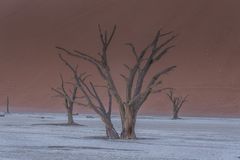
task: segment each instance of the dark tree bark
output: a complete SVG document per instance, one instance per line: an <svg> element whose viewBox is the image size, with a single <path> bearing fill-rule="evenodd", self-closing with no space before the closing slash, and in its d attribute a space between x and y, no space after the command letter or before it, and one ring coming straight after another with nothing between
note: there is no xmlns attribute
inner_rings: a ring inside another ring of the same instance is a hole
<svg viewBox="0 0 240 160"><path fill-rule="evenodd" d="M9 96L7 96L7 107L6 105L7 109L7 113L9 114L10 113L9 106Z"/></svg>
<svg viewBox="0 0 240 160"><path fill-rule="evenodd" d="M75 100L78 98L80 98L81 97L77 97L77 92L78 88L77 84L71 83L68 84L72 85L72 91L71 89L68 93L66 87L66 85L65 87L66 81L65 83L61 74L60 75L61 83L61 87L57 88L52 88L53 91L57 93L57 97L59 97L64 98L65 106L67 113L68 120L67 124L70 125L74 125L75 123L73 119L73 108L75 103L79 103Z"/></svg>
<svg viewBox="0 0 240 160"><path fill-rule="evenodd" d="M183 97L177 97L173 95L173 89L171 89L168 94L167 92L166 94L169 98L172 103L172 107L173 115L172 119L177 120L175 119L180 119L178 113L179 115L179 112L183 105L187 100L187 96Z"/></svg>
<svg viewBox="0 0 240 160"><path fill-rule="evenodd" d="M145 78L154 63L159 62L162 57L167 54L169 50L174 47L171 43L175 39L176 35L172 35L172 32L165 33L161 33L159 30L156 35L152 41L144 48L138 53L135 47L132 43L125 44L130 47L132 55L135 57L135 63L131 67L125 64L124 65L128 71L128 76L120 74L126 82L126 98L121 97L114 81L112 75L108 61L107 55L109 46L115 34L116 30L116 25L110 33L110 34L106 31L103 32L99 24L98 26L100 41L101 42L100 59L96 59L88 54L75 50L71 51L61 47L55 47L62 51L66 54L76 57L89 62L95 66L98 70L100 74L107 84L107 86L111 94L114 98L117 103L119 108L122 126L121 139L132 139L136 138L135 129L137 114L142 105L146 100L150 94L160 91L159 87L162 82L160 79L161 76L173 70L177 66L171 66L157 72L146 85L146 87L143 87Z"/></svg>
<svg viewBox="0 0 240 160"><path fill-rule="evenodd" d="M67 109L68 119L68 124L71 125L75 124L73 119L73 104L71 105L72 107L70 107Z"/></svg>

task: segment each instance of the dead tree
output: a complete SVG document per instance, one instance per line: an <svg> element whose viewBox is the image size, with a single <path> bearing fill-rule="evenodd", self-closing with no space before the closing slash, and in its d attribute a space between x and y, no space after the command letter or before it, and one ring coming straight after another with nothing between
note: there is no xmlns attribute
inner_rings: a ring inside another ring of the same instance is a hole
<svg viewBox="0 0 240 160"><path fill-rule="evenodd" d="M100 59L93 57L86 53L76 50L71 51L61 47L55 47L58 49L71 56L76 57L89 62L95 66L98 70L102 78L104 79L111 94L115 99L118 104L119 108L122 126L121 138L126 139L136 139L135 128L137 114L139 110L150 94L156 92L156 89L163 83L160 79L161 76L173 70L177 66L171 66L166 68L159 71L152 77L148 83L144 81L147 74L152 67L153 64L160 61L169 50L174 47L171 43L175 39L176 35L174 36L172 32L162 33L160 29L156 34L153 40L144 48L138 53L135 47L132 43L125 44L131 48L131 52L135 59L135 63L130 67L129 65L125 64L124 65L128 71L128 75L121 75L126 83L126 97L121 97L114 81L112 77L108 60L108 49L111 42L115 34L116 28L115 25L113 29L110 34L106 31L103 32L99 24L98 26L101 48L99 53ZM147 87L143 87L145 82L146 86Z"/></svg>
<svg viewBox="0 0 240 160"><path fill-rule="evenodd" d="M169 98L172 103L172 109L173 115L172 119L180 119L178 115L179 112L183 105L187 100L187 96L183 97L179 96L179 97L174 96L173 89L172 89L167 93L166 94Z"/></svg>
<svg viewBox="0 0 240 160"><path fill-rule="evenodd" d="M64 101L65 107L67 111L68 120L67 124L70 125L74 125L75 123L73 119L73 108L75 103L79 103L75 100L80 97L77 97L77 92L78 88L77 84L71 83L67 83L71 85L72 85L72 90L68 91L67 92L66 85L65 87L66 81L65 83L62 76L60 73L61 85L61 86L57 88L52 88L53 91L57 93L57 97L64 98Z"/></svg>
<svg viewBox="0 0 240 160"><path fill-rule="evenodd" d="M10 113L9 106L9 96L7 96L7 103L6 105L7 111L5 111L9 114Z"/></svg>
<svg viewBox="0 0 240 160"><path fill-rule="evenodd" d="M85 97L86 103L81 103L80 105L84 106L89 107L97 114L99 115L102 121L105 125L106 133L107 138L112 139L119 139L119 135L115 129L112 123L111 118L112 98L112 96L107 88L109 100L108 103L108 109L106 109L104 104L97 91L96 88L90 80L89 85L86 82L86 80L89 75L86 75L86 73L79 74L77 70L77 67L74 68L70 63L59 54L59 57L62 62L73 72L75 80L76 80L77 84L83 95Z"/></svg>

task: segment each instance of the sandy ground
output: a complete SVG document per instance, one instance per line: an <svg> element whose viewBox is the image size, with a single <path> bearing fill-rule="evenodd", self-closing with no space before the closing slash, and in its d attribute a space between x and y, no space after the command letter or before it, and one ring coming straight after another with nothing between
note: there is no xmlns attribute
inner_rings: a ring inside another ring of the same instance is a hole
<svg viewBox="0 0 240 160"><path fill-rule="evenodd" d="M240 160L240 119L201 118L185 118L181 120L171 120L167 117L160 117L140 116L137 122L137 134L140 139L134 140L110 140L104 139L104 129L97 116L89 117L82 115L75 116L76 122L85 126L72 126L50 125L48 124L57 124L64 123L66 118L64 114L15 114L17 113L0 117L0 159L5 160L93 160L97 159L102 160L134 159L168 160ZM118 129L120 128L118 116L114 116L113 121Z"/></svg>

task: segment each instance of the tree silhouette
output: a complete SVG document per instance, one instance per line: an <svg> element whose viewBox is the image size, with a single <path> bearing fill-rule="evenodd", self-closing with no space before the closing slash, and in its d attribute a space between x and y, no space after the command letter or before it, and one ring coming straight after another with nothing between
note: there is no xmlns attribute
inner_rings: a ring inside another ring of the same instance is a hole
<svg viewBox="0 0 240 160"><path fill-rule="evenodd" d="M162 83L160 77L176 68L176 66L170 66L159 71L154 74L151 79L147 83L145 80L147 74L154 64L160 61L168 52L168 51L174 47L171 43L176 37L172 32L162 33L161 29L158 31L152 41L148 44L139 52L132 43L126 43L127 46L130 47L132 55L134 56L135 60L134 64L131 66L124 64L124 65L128 71L128 75L121 74L126 83L126 97L121 97L117 88L116 83L113 79L108 60L108 48L111 43L116 32L116 24L113 28L111 32L103 31L100 25L98 25L101 49L99 52L100 59L93 57L86 53L76 50L71 51L66 49L62 47L55 47L64 53L83 60L89 62L95 66L99 72L101 76L105 81L107 86L110 93L114 98L118 105L119 110L121 119L122 127L121 138L126 139L136 139L135 128L137 114L139 110L150 95L158 91L159 87ZM143 87L145 82L146 86L147 87Z"/></svg>

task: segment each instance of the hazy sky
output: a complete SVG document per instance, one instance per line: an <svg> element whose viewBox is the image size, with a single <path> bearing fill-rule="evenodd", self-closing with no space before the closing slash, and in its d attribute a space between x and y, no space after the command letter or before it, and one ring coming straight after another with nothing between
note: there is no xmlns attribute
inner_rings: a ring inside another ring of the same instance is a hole
<svg viewBox="0 0 240 160"><path fill-rule="evenodd" d="M117 31L110 49L109 57L115 79L123 96L124 94L124 82L118 74L125 73L123 63L133 64L133 58L129 50L123 43L130 42L135 43L139 52L152 38L157 30L161 28L166 31L175 31L179 36L175 42L176 46L158 65L154 66L153 72L169 65L177 64L177 69L163 79L165 87L174 87L180 95L189 95L189 101L183 110L183 114L190 115L240 116L240 73L239 69L240 51L240 19L239 0L139 0L68 0L0 0L0 103L3 111L7 95L11 96L10 101L16 111L64 111L61 99L52 98L53 92L49 89L56 86L60 83L58 73L62 72L66 78L71 75L62 63L58 61L56 46L61 46L71 49L76 49L84 51L92 55L97 55L99 44L97 32L97 23L110 30L115 23L118 27ZM167 97L163 94L152 96L144 105L143 113L169 114L170 108ZM80 68L91 72L97 81L101 82L97 73L92 66L78 60Z"/></svg>

